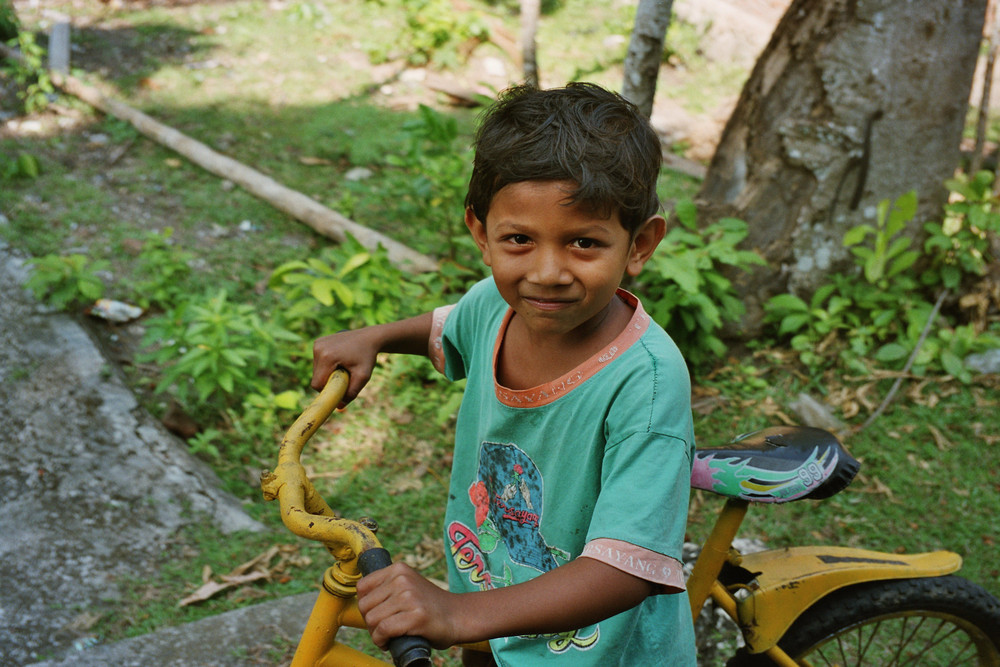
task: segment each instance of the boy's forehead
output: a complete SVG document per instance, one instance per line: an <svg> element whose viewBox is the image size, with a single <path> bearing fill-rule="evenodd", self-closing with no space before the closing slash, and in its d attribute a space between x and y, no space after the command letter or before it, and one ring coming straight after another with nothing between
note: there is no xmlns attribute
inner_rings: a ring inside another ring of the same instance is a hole
<svg viewBox="0 0 1000 667"><path fill-rule="evenodd" d="M608 224L620 225L621 221L617 210L610 208L606 210L593 202L581 201L574 201L573 196L577 185L571 181L560 181L530 180L508 184L496 192L493 198L487 215L491 220L496 218L494 214L498 208L505 217L501 222L515 222L520 214L542 207L558 206L569 210L583 224L592 224L599 227Z"/></svg>

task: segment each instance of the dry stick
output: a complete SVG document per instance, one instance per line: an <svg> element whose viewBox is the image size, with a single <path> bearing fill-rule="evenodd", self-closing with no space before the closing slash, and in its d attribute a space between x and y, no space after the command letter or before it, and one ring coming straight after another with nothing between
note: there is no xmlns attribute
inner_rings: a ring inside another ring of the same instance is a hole
<svg viewBox="0 0 1000 667"><path fill-rule="evenodd" d="M996 19L996 0L990 0L986 24L988 29L987 38L987 58L984 68L983 85L976 129L975 144L971 157L968 171L971 176L979 171L982 165L990 102L993 74L1000 38L1000 23Z"/></svg>
<svg viewBox="0 0 1000 667"><path fill-rule="evenodd" d="M252 194L268 202L280 210L305 223L315 231L339 242L344 242L350 233L366 248L373 251L380 245L384 246L390 260L401 267L417 272L435 271L438 267L436 261L396 241L363 226L331 210L305 195L280 184L269 177L232 159L124 104L107 97L94 88L86 85L73 77L52 71L48 74L53 83L62 90L75 96L101 111L128 122L144 135L184 156L206 170L236 183ZM0 43L0 56L22 60L21 54Z"/></svg>
<svg viewBox="0 0 1000 667"><path fill-rule="evenodd" d="M929 316L928 320L919 337L916 344L903 369L894 382L889 392L878 407L861 426L853 432L858 433L869 426L882 414L894 397L913 364L927 336L948 293L948 290L942 290L935 303Z"/></svg>

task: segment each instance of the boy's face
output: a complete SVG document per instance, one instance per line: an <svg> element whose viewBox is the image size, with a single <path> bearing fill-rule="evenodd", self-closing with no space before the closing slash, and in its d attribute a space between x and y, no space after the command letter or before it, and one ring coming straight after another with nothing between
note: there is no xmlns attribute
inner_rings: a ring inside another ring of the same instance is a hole
<svg viewBox="0 0 1000 667"><path fill-rule="evenodd" d="M466 213L466 223L482 253L484 262L490 267L500 293L533 335L554 336L571 343L574 333L585 337L600 326L624 275L637 275L663 236L665 223L661 216L651 217L633 237L621 224L617 212L605 220L585 207L564 205L573 184L559 181L524 181L505 186L493 198L485 226L469 209Z"/></svg>

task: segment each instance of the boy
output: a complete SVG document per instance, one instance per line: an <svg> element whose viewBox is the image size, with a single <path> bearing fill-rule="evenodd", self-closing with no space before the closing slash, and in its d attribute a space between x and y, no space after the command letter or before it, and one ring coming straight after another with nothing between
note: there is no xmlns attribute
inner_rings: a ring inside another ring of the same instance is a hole
<svg viewBox="0 0 1000 667"><path fill-rule="evenodd" d="M655 188L661 160L659 141L646 120L625 99L589 83L553 90L512 88L487 112L476 135L474 168L466 201L465 222L492 273L454 305L408 320L328 336L315 341L313 387L320 388L335 367L345 367L352 375L345 402L352 400L371 376L377 352L425 354L451 379L468 378L459 415L445 528L451 592L442 590L399 563L364 577L358 584L359 607L378 646L397 635L421 635L437 648L488 639L497 665L695 665L693 631L680 560L686 519L693 440L689 377L679 351L662 329L650 321L636 298L618 287L624 275L636 276L665 233Z"/></svg>

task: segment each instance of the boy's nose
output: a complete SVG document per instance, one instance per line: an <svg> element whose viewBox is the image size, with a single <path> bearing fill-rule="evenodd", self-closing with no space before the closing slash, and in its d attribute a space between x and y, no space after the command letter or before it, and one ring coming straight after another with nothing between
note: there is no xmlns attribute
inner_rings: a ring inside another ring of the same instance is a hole
<svg viewBox="0 0 1000 667"><path fill-rule="evenodd" d="M539 249L537 253L529 279L536 284L545 285L563 285L572 282L572 277L561 258L558 252Z"/></svg>

